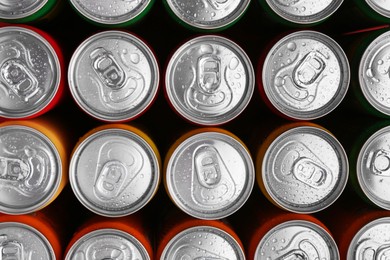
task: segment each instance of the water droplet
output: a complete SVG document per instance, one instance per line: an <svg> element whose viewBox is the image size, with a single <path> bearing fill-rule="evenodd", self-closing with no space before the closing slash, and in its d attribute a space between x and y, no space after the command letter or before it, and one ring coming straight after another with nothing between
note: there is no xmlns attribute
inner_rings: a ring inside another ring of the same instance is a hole
<svg viewBox="0 0 390 260"><path fill-rule="evenodd" d="M287 44L287 49L291 51L295 51L297 47L296 43L295 42L291 42Z"/></svg>
<svg viewBox="0 0 390 260"><path fill-rule="evenodd" d="M130 59L133 63L137 64L138 62L139 64L140 58L139 54L135 53L134 53L130 55Z"/></svg>
<svg viewBox="0 0 390 260"><path fill-rule="evenodd" d="M213 47L211 45L207 44L202 44L200 47L200 52L203 53L212 53L213 51Z"/></svg>
<svg viewBox="0 0 390 260"><path fill-rule="evenodd" d="M215 17L216 15L216 13L215 12L211 12L211 17Z"/></svg>
<svg viewBox="0 0 390 260"><path fill-rule="evenodd" d="M381 65L385 62L384 61L380 59L380 61L379 59L377 63L379 64L377 65Z"/></svg>
<svg viewBox="0 0 390 260"><path fill-rule="evenodd" d="M230 61L229 65L229 69L233 70L237 68L239 64L239 61L237 57L233 57Z"/></svg>

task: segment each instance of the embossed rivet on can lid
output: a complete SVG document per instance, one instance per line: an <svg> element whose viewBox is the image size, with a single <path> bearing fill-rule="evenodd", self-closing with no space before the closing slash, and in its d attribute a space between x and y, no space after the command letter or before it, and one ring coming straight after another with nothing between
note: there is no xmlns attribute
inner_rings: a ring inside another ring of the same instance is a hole
<svg viewBox="0 0 390 260"><path fill-rule="evenodd" d="M60 156L54 145L46 136L34 129L29 127L17 125L4 126L0 128L0 211L9 214L23 214L33 212L41 208L51 201L59 186L62 178L62 169Z"/></svg>
<svg viewBox="0 0 390 260"><path fill-rule="evenodd" d="M77 146L71 158L69 176L71 186L76 196L85 207L97 214L110 217L116 217L128 215L137 211L147 204L153 197L157 189L160 177L160 168L158 159L153 149L148 142L139 135L134 132L125 129L115 128L110 128L98 131L90 135Z"/></svg>
<svg viewBox="0 0 390 260"><path fill-rule="evenodd" d="M319 22L329 17L340 7L344 0L324 0L320 1L304 0L266 0L267 3L272 10L279 16L284 19L293 23L302 24L310 24Z"/></svg>
<svg viewBox="0 0 390 260"><path fill-rule="evenodd" d="M385 259L388 259L390 252L390 247L389 243L390 237L390 217L384 217L372 221L359 230L352 240L348 248L347 256L347 260Z"/></svg>
<svg viewBox="0 0 390 260"><path fill-rule="evenodd" d="M33 228L27 225L21 223L13 222L4 222L0 224L0 259L13 259L17 260L32 259L42 259L55 260L56 258L52 247L49 242L40 232Z"/></svg>
<svg viewBox="0 0 390 260"><path fill-rule="evenodd" d="M140 241L128 233L115 229L100 229L88 233L75 242L68 252L65 258L66 260L75 259L130 259L149 260L150 256Z"/></svg>
<svg viewBox="0 0 390 260"><path fill-rule="evenodd" d="M153 53L145 43L134 35L120 31L105 31L94 35L83 42L74 53L70 62L68 74L68 78L71 92L75 100L82 109L90 115L101 120L115 122L133 119L147 110L156 97L159 81L159 71L157 62Z"/></svg>
<svg viewBox="0 0 390 260"><path fill-rule="evenodd" d="M243 50L237 45L231 41L223 37L210 35L197 37L187 42L177 49L171 58L166 70L165 81L166 92L169 100L176 111L184 118L194 123L202 125L218 125L230 121L239 115L247 106L252 96L254 88L254 73L252 65L249 58Z"/></svg>
<svg viewBox="0 0 390 260"><path fill-rule="evenodd" d="M55 51L51 45L40 35L32 30L20 27L10 26L0 28L0 117L11 118L19 118L28 117L38 113L50 104L56 94L60 84L61 73L59 60Z"/></svg>
<svg viewBox="0 0 390 260"><path fill-rule="evenodd" d="M390 31L389 31L382 34L374 40L371 43L366 49L360 61L359 70L359 81L362 92L367 101L378 111L390 117L390 90L388 86L390 85L389 71L390 61Z"/></svg>
<svg viewBox="0 0 390 260"><path fill-rule="evenodd" d="M166 182L168 191L175 204L185 212L194 217L202 219L220 219L232 214L238 210L247 200L252 190L254 182L254 167L250 154L242 144L231 136L223 133L215 132L204 132L192 136L183 141L175 150L169 159L166 170Z"/></svg>
<svg viewBox="0 0 390 260"><path fill-rule="evenodd" d="M390 140L390 126L383 128L375 133L368 139L360 150L356 164L356 172L359 185L366 196L375 204L385 209L390 210L390 196L389 192L390 188Z"/></svg>
<svg viewBox="0 0 390 260"><path fill-rule="evenodd" d="M323 228L309 221L297 220L294 220L285 222L274 227L262 238L256 250L254 260L283 259L324 259L339 260L340 258L337 246L330 234Z"/></svg>
<svg viewBox="0 0 390 260"><path fill-rule="evenodd" d="M299 31L286 36L276 43L269 52L265 60L262 72L262 83L265 94L270 102L279 112L288 117L301 120L309 120L321 117L331 112L341 103L348 89L350 78L350 70L347 58L341 47L331 38L321 33L313 31Z"/></svg>
<svg viewBox="0 0 390 260"><path fill-rule="evenodd" d="M313 213L324 209L334 202L341 194L346 185L348 177L348 162L346 154L340 143L331 135L326 131L316 127L306 126L291 129L283 133L274 140L268 148L262 161L261 174L262 180L268 195L272 198L273 202L282 208L297 213Z"/></svg>
<svg viewBox="0 0 390 260"><path fill-rule="evenodd" d="M11 1L1 1L0 4L0 19L19 19L27 17L39 11L48 1L49 0L13 0Z"/></svg>
<svg viewBox="0 0 390 260"><path fill-rule="evenodd" d="M219 259L242 260L246 259L242 250L242 249L236 240L229 234L221 229L209 226L198 226L189 228L181 232L170 240L164 249L160 260L181 259Z"/></svg>
<svg viewBox="0 0 390 260"><path fill-rule="evenodd" d="M383 16L387 18L390 18L390 2L389 2L385 0L365 0L365 1L374 11Z"/></svg>

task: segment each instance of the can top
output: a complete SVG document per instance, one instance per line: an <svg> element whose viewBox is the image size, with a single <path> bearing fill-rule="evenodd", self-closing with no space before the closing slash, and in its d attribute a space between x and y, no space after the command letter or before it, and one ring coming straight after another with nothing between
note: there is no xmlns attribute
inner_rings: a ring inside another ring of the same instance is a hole
<svg viewBox="0 0 390 260"><path fill-rule="evenodd" d="M356 164L357 178L361 188L367 197L375 204L385 209L390 210L390 196L389 192L390 188L390 151L389 147L390 133L390 126L387 126L373 134L365 143L361 149Z"/></svg>
<svg viewBox="0 0 390 260"><path fill-rule="evenodd" d="M390 58L390 31L387 31L372 41L370 45L366 49L360 61L359 70L359 81L362 92L368 102L377 110L385 115L390 116L390 90L388 87L390 84L389 72Z"/></svg>
<svg viewBox="0 0 390 260"><path fill-rule="evenodd" d="M251 0L209 0L196 2L184 0L166 0L167 4L173 12L180 20L189 25L196 28L208 30L221 28L233 23L245 12Z"/></svg>
<svg viewBox="0 0 390 260"><path fill-rule="evenodd" d="M172 105L179 114L191 122L203 125L218 125L230 121L239 115L245 108L248 104L252 96L254 89L254 72L253 67L249 58L246 54L238 45L224 37L212 35L208 35L195 38L187 42L177 49L171 58L167 67L165 78L166 93Z"/></svg>
<svg viewBox="0 0 390 260"><path fill-rule="evenodd" d="M347 260L383 259L385 259L389 256L390 250L389 242L390 226L390 218L388 217L377 219L369 223L359 230L352 240L348 248L347 256Z"/></svg>
<svg viewBox="0 0 390 260"><path fill-rule="evenodd" d="M331 38L321 33L313 31L300 31L288 35L283 38L274 45L267 55L262 72L262 80L265 93L272 105L281 113L291 118L302 120L309 120L318 118L324 116L334 110L341 102L346 94L349 85L350 77L350 70L347 58L341 47Z"/></svg>
<svg viewBox="0 0 390 260"><path fill-rule="evenodd" d="M214 132L206 132L190 136L176 148L169 160L166 172L166 181L169 194L178 207L191 216L202 219L220 219L229 216L238 210L245 202L248 198L252 190L254 183L254 167L250 155L244 146L231 136L222 133Z"/></svg>
<svg viewBox="0 0 390 260"><path fill-rule="evenodd" d="M21 118L31 116L43 110L53 99L59 87L61 74L59 60L54 49L44 38L37 33L29 29L14 26L0 27L0 117L11 118Z"/></svg>
<svg viewBox="0 0 390 260"><path fill-rule="evenodd" d="M262 238L257 247L255 254L254 260L279 259L326 259L339 260L340 258L337 246L335 242L329 233L321 227L309 221L297 220L291 220L278 225L274 227Z"/></svg>
<svg viewBox="0 0 390 260"><path fill-rule="evenodd" d="M390 18L390 4L388 1L382 0L365 0L366 2L374 11L387 18Z"/></svg>
<svg viewBox="0 0 390 260"><path fill-rule="evenodd" d="M187 229L179 233L167 243L160 258L161 260L180 259L218 259L241 260L245 259L242 249L236 240L229 234L221 229L210 226L195 226Z"/></svg>
<svg viewBox="0 0 390 260"><path fill-rule="evenodd" d="M265 0L274 12L284 19L293 23L302 24L310 24L319 22L326 19L334 13L340 6L343 2L343 0L325 0L321 1L303 0Z"/></svg>
<svg viewBox="0 0 390 260"><path fill-rule="evenodd" d="M42 259L55 260L56 258L52 247L49 242L39 231L35 229L30 226L20 223L14 222L4 222L0 224L0 259L13 259L17 260L32 259Z"/></svg>
<svg viewBox="0 0 390 260"><path fill-rule="evenodd" d="M126 32L110 30L95 34L83 42L74 53L70 62L68 74L68 78L71 92L75 100L82 109L92 116L101 120L114 122L128 120L135 118L148 108L156 96L159 82L159 71L157 61L153 53L145 43L134 35Z"/></svg>
<svg viewBox="0 0 390 260"><path fill-rule="evenodd" d="M348 177L348 162L346 154L340 143L331 135L327 132L319 128L308 126L304 126L291 129L285 132L276 138L268 148L263 159L262 168L262 176L266 190L276 204L287 210L298 213L313 213L324 209L330 205L340 196L346 185Z"/></svg>
<svg viewBox="0 0 390 260"><path fill-rule="evenodd" d="M13 0L11 1L4 1L0 5L0 19L6 19L11 20L24 18L29 16L39 11L48 1L49 0Z"/></svg>
<svg viewBox="0 0 390 260"><path fill-rule="evenodd" d="M84 16L92 21L102 24L111 25L116 25L128 22L134 19L143 13L143 12L151 2L151 0L138 0L134 1L130 0L123 0L119 1L113 0L70 0L71 4Z"/></svg>
<svg viewBox="0 0 390 260"><path fill-rule="evenodd" d="M150 256L142 244L134 237L128 233L114 229L100 229L88 233L75 242L69 250L65 258L66 260L75 259L136 259L149 260Z"/></svg>
<svg viewBox="0 0 390 260"><path fill-rule="evenodd" d="M0 212L8 214L23 214L37 211L52 199L58 188L62 178L62 169L61 158L54 144L44 135L38 131L29 127L17 125L0 127Z"/></svg>
<svg viewBox="0 0 390 260"><path fill-rule="evenodd" d="M150 201L157 189L160 177L158 159L151 146L141 137L135 133L127 130L114 128L104 129L89 136L79 144L71 158L69 176L71 186L76 196L85 207L97 214L109 217L117 217L131 214L140 209Z"/></svg>

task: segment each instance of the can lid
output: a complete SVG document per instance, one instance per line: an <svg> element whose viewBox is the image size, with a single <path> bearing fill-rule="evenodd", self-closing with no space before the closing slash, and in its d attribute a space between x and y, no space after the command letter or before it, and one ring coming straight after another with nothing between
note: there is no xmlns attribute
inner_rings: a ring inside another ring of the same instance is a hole
<svg viewBox="0 0 390 260"><path fill-rule="evenodd" d="M27 17L39 11L48 1L49 0L13 0L11 1L3 1L0 5L0 19L4 19L11 20L19 19Z"/></svg>
<svg viewBox="0 0 390 260"><path fill-rule="evenodd" d="M275 139L268 148L263 159L262 168L262 178L267 192L274 202L284 209L298 213L313 213L324 209L330 205L340 196L346 185L348 177L348 162L346 154L340 143L331 135L327 132L319 128L308 126L302 126L288 130Z"/></svg>
<svg viewBox="0 0 390 260"><path fill-rule="evenodd" d="M368 102L377 110L385 115L390 116L390 90L388 87L390 84L389 72L390 60L390 31L387 31L372 41L370 45L366 49L361 58L359 68L359 81L362 92Z"/></svg>
<svg viewBox="0 0 390 260"><path fill-rule="evenodd" d="M97 23L108 25L116 25L128 22L134 19L143 13L150 3L151 5L151 0L134 0L136 1L128 0L117 1L113 0L70 0L70 2L74 7L77 11L85 17Z"/></svg>
<svg viewBox="0 0 390 260"><path fill-rule="evenodd" d="M231 136L222 133L214 132L204 132L190 137L184 141L176 148L168 162L166 173L166 180L168 192L177 206L191 216L202 219L220 219L229 216L238 210L245 202L248 198L252 190L254 183L254 167L250 155L244 146Z"/></svg>
<svg viewBox="0 0 390 260"><path fill-rule="evenodd" d="M61 74L59 60L54 49L45 38L32 30L20 27L9 26L0 28L0 117L11 118L21 118L33 115L44 109L53 99L59 87Z"/></svg>
<svg viewBox="0 0 390 260"><path fill-rule="evenodd" d="M380 0L365 0L366 2L374 11L387 18L390 18L390 4L388 1Z"/></svg>
<svg viewBox="0 0 390 260"><path fill-rule="evenodd" d="M377 259L385 259L389 257L390 251L389 239L390 229L390 218L388 217L377 219L369 223L359 230L352 240L348 248L347 256L347 260L353 259L354 260Z"/></svg>
<svg viewBox="0 0 390 260"><path fill-rule="evenodd" d="M340 258L337 246L331 235L321 227L309 221L297 220L291 220L278 225L274 227L262 238L257 247L254 260L279 259L326 259L339 260Z"/></svg>
<svg viewBox="0 0 390 260"><path fill-rule="evenodd" d="M309 120L318 118L324 116L334 110L341 102L346 94L350 80L350 70L347 58L341 47L331 38L321 33L313 31L299 31L286 36L276 43L269 52L266 58L262 72L262 80L265 93L272 105L283 114L291 118L302 120Z"/></svg>
<svg viewBox="0 0 390 260"><path fill-rule="evenodd" d="M182 45L172 56L167 67L165 79L166 92L170 102L178 113L189 121L203 125L218 125L230 121L239 115L247 106L252 96L254 89L254 72L253 67L249 58L243 50L235 43L223 37L211 35L197 37L191 40Z"/></svg>
<svg viewBox="0 0 390 260"><path fill-rule="evenodd" d="M88 233L75 242L69 250L65 258L66 260L75 259L136 259L149 260L150 257L144 246L134 237L128 233L114 229L100 229Z"/></svg>
<svg viewBox="0 0 390 260"><path fill-rule="evenodd" d="M389 192L390 186L390 152L388 143L390 139L390 126L387 126L373 134L365 143L361 149L356 163L357 179L362 190L369 199L375 204L385 209L390 210L390 196Z"/></svg>
<svg viewBox="0 0 390 260"><path fill-rule="evenodd" d="M55 260L56 258L52 247L47 239L37 230L30 226L21 223L13 222L4 222L0 224L0 259L13 259L17 260L32 259L42 259Z"/></svg>
<svg viewBox="0 0 390 260"><path fill-rule="evenodd" d="M18 125L12 125L8 126L0 127L0 212L8 214L23 214L37 211L51 201L58 189L62 178L62 169L61 158L54 144L44 135L40 132L32 128Z"/></svg>
<svg viewBox="0 0 390 260"><path fill-rule="evenodd" d="M82 109L93 117L103 120L112 122L132 119L144 112L150 105L154 99L157 93L159 81L159 71L157 61L153 53L145 43L135 36L129 33L121 31L106 31L96 34L84 41L77 49L74 53L70 62L68 74L68 78L71 92L75 100Z"/></svg>
<svg viewBox="0 0 390 260"><path fill-rule="evenodd" d="M246 10L251 0L209 0L196 2L184 0L165 0L172 11L180 20L187 24L196 28L209 30L222 28L236 21Z"/></svg>
<svg viewBox="0 0 390 260"><path fill-rule="evenodd" d="M267 3L276 14L282 18L290 22L300 24L310 24L319 22L324 20L331 16L341 5L343 2L343 0L325 0L321 1L303 0L266 0Z"/></svg>
<svg viewBox="0 0 390 260"><path fill-rule="evenodd" d="M241 247L235 239L229 234L221 229L209 226L195 226L187 229L179 233L173 238L168 243L164 249L160 259L162 260L179 259L214 259L222 260L226 259L235 260L244 260L245 257Z"/></svg>
<svg viewBox="0 0 390 260"><path fill-rule="evenodd" d="M157 190L160 177L159 163L157 157L152 148L143 138L128 130L113 128L109 128L95 133L86 138L76 149L71 158L69 176L71 186L76 196L85 207L97 214L109 217L117 217L131 214L139 210L149 202Z"/></svg>

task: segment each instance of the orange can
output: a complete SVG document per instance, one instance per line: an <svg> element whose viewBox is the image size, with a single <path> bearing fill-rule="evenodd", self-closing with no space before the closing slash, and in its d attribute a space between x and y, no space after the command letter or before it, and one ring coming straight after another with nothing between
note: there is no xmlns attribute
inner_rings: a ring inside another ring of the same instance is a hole
<svg viewBox="0 0 390 260"><path fill-rule="evenodd" d="M153 250L150 238L148 236L148 230L142 217L138 214L134 214L130 216L112 219L96 216L85 223L74 235L67 247L65 255L65 260L76 259L138 259L153 260Z"/></svg>
<svg viewBox="0 0 390 260"><path fill-rule="evenodd" d="M20 121L7 121L0 124L0 184L2 188L0 191L0 212L8 214L24 214L33 212L41 209L48 205L60 194L67 182L67 170L68 166L67 157L67 140L65 131L61 130L51 121L47 118L41 118L32 120Z"/></svg>

